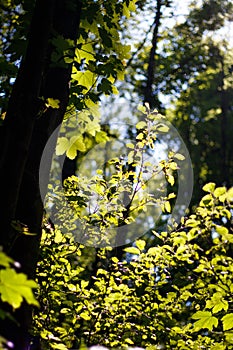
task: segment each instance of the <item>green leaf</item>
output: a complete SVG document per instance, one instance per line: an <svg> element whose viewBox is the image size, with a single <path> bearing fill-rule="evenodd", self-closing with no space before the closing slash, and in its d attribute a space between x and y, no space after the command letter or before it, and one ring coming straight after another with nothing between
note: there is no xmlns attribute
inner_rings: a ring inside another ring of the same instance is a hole
<svg viewBox="0 0 233 350"><path fill-rule="evenodd" d="M108 94L112 93L112 84L108 79L104 78L102 78L101 82L98 84L97 89L98 91L103 92L108 95Z"/></svg>
<svg viewBox="0 0 233 350"><path fill-rule="evenodd" d="M32 288L37 288L37 283L32 280L28 280L26 275L22 273L17 273L14 269L10 268L5 269L0 271L0 295L3 302L8 302L14 309L19 308L24 298L28 304L39 306L39 305L34 296L32 292Z"/></svg>
<svg viewBox="0 0 233 350"><path fill-rule="evenodd" d="M128 253L133 254L139 255L140 254L140 250L138 248L134 247L127 247L129 248L125 248L124 251Z"/></svg>
<svg viewBox="0 0 233 350"><path fill-rule="evenodd" d="M86 312L82 312L79 316L83 319L87 321L89 321L91 319L90 315Z"/></svg>
<svg viewBox="0 0 233 350"><path fill-rule="evenodd" d="M174 155L174 159L175 158L182 161L183 160L186 158L181 154L177 153Z"/></svg>
<svg viewBox="0 0 233 350"><path fill-rule="evenodd" d="M132 143L127 143L126 146L127 148L134 149L135 145Z"/></svg>
<svg viewBox="0 0 233 350"><path fill-rule="evenodd" d="M177 163L176 162L173 162L169 163L169 168L173 170L177 170L178 168Z"/></svg>
<svg viewBox="0 0 233 350"><path fill-rule="evenodd" d="M125 340L124 338L124 342L128 344L133 345L134 343L130 338L126 338Z"/></svg>
<svg viewBox="0 0 233 350"><path fill-rule="evenodd" d="M226 193L226 188L224 187L219 187L215 189L214 191L214 195L217 199L218 198L224 194Z"/></svg>
<svg viewBox="0 0 233 350"><path fill-rule="evenodd" d="M141 132L137 135L136 139L139 140L143 140L144 136L145 135Z"/></svg>
<svg viewBox="0 0 233 350"><path fill-rule="evenodd" d="M158 254L158 250L157 247L151 247L150 249L149 247L148 254L149 255L154 255Z"/></svg>
<svg viewBox="0 0 233 350"><path fill-rule="evenodd" d="M61 344L55 343L57 344L51 344L49 345L53 348L51 349L60 350L68 350L68 349L65 345L60 343Z"/></svg>
<svg viewBox="0 0 233 350"><path fill-rule="evenodd" d="M56 149L56 155L62 155L66 152L69 147L70 144L68 139L65 137L62 137L58 138Z"/></svg>
<svg viewBox="0 0 233 350"><path fill-rule="evenodd" d="M55 233L54 242L57 243L61 243L64 239L64 235L58 230L56 230Z"/></svg>
<svg viewBox="0 0 233 350"><path fill-rule="evenodd" d="M141 105L140 104L137 108L138 110L144 114L147 114L147 111L145 106Z"/></svg>
<svg viewBox="0 0 233 350"><path fill-rule="evenodd" d="M174 176L170 175L167 175L166 178L169 184L170 182L171 186L173 186L175 182L175 180Z"/></svg>
<svg viewBox="0 0 233 350"><path fill-rule="evenodd" d="M103 42L103 45L106 47L112 47L112 39L109 32L104 28L102 27L100 27L98 28L100 36Z"/></svg>
<svg viewBox="0 0 233 350"><path fill-rule="evenodd" d="M84 72L80 72L78 70L77 72L72 74L72 79L78 82L78 84L83 86L85 89L89 90L93 85L95 81L95 74L88 70Z"/></svg>
<svg viewBox="0 0 233 350"><path fill-rule="evenodd" d="M231 188L227 191L227 192L226 196L229 201L232 202L233 202L233 187Z"/></svg>
<svg viewBox="0 0 233 350"><path fill-rule="evenodd" d="M0 251L0 266L9 267L10 263L13 263L13 260L9 257L3 252Z"/></svg>
<svg viewBox="0 0 233 350"><path fill-rule="evenodd" d="M161 124L159 124L157 128L156 127L157 131L165 133L169 131L169 127L165 125Z"/></svg>
<svg viewBox="0 0 233 350"><path fill-rule="evenodd" d="M171 206L169 201L167 201L164 203L164 207L166 211L166 212L170 213L171 211Z"/></svg>
<svg viewBox="0 0 233 350"><path fill-rule="evenodd" d="M223 209L222 212L225 217L227 217L228 220L230 220L232 216L231 212L227 209Z"/></svg>
<svg viewBox="0 0 233 350"><path fill-rule="evenodd" d="M97 131L95 137L96 142L99 143L105 142L109 140L109 138L106 132L104 131Z"/></svg>
<svg viewBox="0 0 233 350"><path fill-rule="evenodd" d="M216 183L209 183L205 185L201 188L206 192L213 193L216 185L214 184Z"/></svg>
<svg viewBox="0 0 233 350"><path fill-rule="evenodd" d="M48 98L46 100L46 107L50 107L54 109L58 109L59 107L60 101L58 99Z"/></svg>
<svg viewBox="0 0 233 350"><path fill-rule="evenodd" d="M214 204L213 203L213 199L211 194L208 194L206 195L202 198L200 203L202 206L206 206Z"/></svg>
<svg viewBox="0 0 233 350"><path fill-rule="evenodd" d="M78 63L82 63L81 62L84 58L87 64L89 61L94 59L94 54L93 45L91 43L87 43L82 45L81 49L79 49L77 48L75 52L76 56L76 60Z"/></svg>
<svg viewBox="0 0 233 350"><path fill-rule="evenodd" d="M210 300L209 299L206 303L206 308L212 308L212 312L214 313L218 313L219 311L223 310L227 311L228 309L228 303L225 299L224 301L223 294L221 292L217 292L215 293L214 293Z"/></svg>
<svg viewBox="0 0 233 350"><path fill-rule="evenodd" d="M145 247L146 243L144 240L137 240L135 244L136 244L137 248L141 251L143 251Z"/></svg>
<svg viewBox="0 0 233 350"><path fill-rule="evenodd" d="M83 139L82 135L78 135L80 136L73 136L70 140L70 145L68 149L66 154L68 158L73 159L77 156L77 151L83 152L86 151L86 147L84 142Z"/></svg>
<svg viewBox="0 0 233 350"><path fill-rule="evenodd" d="M228 229L226 227L222 226L216 226L216 232L223 236L227 235L228 233Z"/></svg>
<svg viewBox="0 0 233 350"><path fill-rule="evenodd" d="M128 7L131 12L135 12L136 10L135 2L137 2L135 0L131 0L129 3Z"/></svg>
<svg viewBox="0 0 233 350"><path fill-rule="evenodd" d="M213 327L217 327L218 323L218 319L216 317L212 316L211 312L207 311L199 311L194 314L193 314L192 318L199 320L194 323L194 330L196 331L200 329L206 328L212 331Z"/></svg>
<svg viewBox="0 0 233 350"><path fill-rule="evenodd" d="M144 129L147 125L145 121L141 121L137 123L136 126L137 129Z"/></svg>
<svg viewBox="0 0 233 350"><path fill-rule="evenodd" d="M230 313L222 317L222 319L221 319L223 323L223 330L225 331L233 328L233 313Z"/></svg>

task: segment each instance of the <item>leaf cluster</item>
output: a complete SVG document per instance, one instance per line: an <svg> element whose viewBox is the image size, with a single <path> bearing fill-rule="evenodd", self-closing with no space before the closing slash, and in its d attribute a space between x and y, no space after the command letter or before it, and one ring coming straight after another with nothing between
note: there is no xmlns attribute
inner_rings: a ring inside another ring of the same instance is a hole
<svg viewBox="0 0 233 350"><path fill-rule="evenodd" d="M98 265L91 277L87 274L87 262L93 260L93 250L85 249L82 245L75 243L72 236L64 235L57 229L45 233L42 248L42 258L38 266L39 298L41 309L39 314L34 317L36 332L40 332L46 348L58 348L58 343L65 348L80 347L83 342L88 346L100 344L109 348L126 348L130 346L138 346L148 349L157 349L164 345L168 349L188 349L192 348L221 349L232 349L232 282L233 278L232 261L232 188L228 191L224 188L214 188L214 184L209 184L203 189L209 192L203 198L194 214L182 220L181 226L174 228L172 232L153 232L158 244L150 247L144 239L138 239L133 246L124 249L124 256L122 261L115 257L111 247L97 250Z"/></svg>

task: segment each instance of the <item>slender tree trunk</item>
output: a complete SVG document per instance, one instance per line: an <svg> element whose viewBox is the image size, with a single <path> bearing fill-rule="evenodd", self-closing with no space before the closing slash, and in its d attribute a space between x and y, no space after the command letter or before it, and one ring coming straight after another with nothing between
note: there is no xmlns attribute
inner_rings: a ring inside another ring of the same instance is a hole
<svg viewBox="0 0 233 350"><path fill-rule="evenodd" d="M221 150L222 156L221 173L226 175L224 177L226 186L230 186L229 170L228 166L227 147L227 130L228 126L227 115L228 110L227 95L224 85L225 78L224 67L224 59L222 56L221 61L221 73L220 71L221 76L220 89L221 110Z"/></svg>
<svg viewBox="0 0 233 350"><path fill-rule="evenodd" d="M151 107L154 107L155 103L153 96L153 88L155 69L155 56L157 48L158 42L158 32L161 18L162 14L161 9L163 4L163 0L157 0L156 7L156 13L155 17L154 22L151 28L154 27L153 32L152 42L152 46L150 51L149 58L147 73L147 79L146 86L144 92L144 103L147 102L149 103ZM127 224L124 228L124 220L128 217L131 203L126 206L125 216L122 225L120 225L116 235L115 242L116 247L113 251L114 255L120 260L122 259L123 255L123 247L126 243L127 231ZM127 171L135 172L135 168L132 164L128 167ZM125 195L125 202L127 203L129 200L128 195ZM133 185L133 179L132 181L132 187ZM131 64L131 59L130 62Z"/></svg>
<svg viewBox="0 0 233 350"><path fill-rule="evenodd" d="M0 243L6 252L21 264L22 269L30 278L34 278L39 249L42 227L43 205L39 189L39 169L42 153L47 141L55 129L62 122L69 98L69 83L71 75L72 64L62 62L63 52L58 62L54 62L52 52L59 50L51 39L56 38L73 40L74 45L69 54L74 55L74 47L77 40L81 8L81 2L73 0L37 0L34 9L26 54L22 61L9 103L6 119L2 129L1 148L2 152L0 160L0 193L1 197L0 208L1 217L0 226ZM20 327L11 322L0 324L0 333L15 344L15 350L28 349L29 339L28 333L31 323L31 309L24 304L14 315ZM13 220L18 220L28 227L29 231L37 234L33 236L20 235L13 230L11 225ZM50 107L46 109L43 101L48 98L59 99L59 108L55 109ZM48 176L53 150L51 150L51 156L46 171L45 186Z"/></svg>
<svg viewBox="0 0 233 350"><path fill-rule="evenodd" d="M157 0L156 11L156 13L154 21L154 27L152 41L152 46L150 51L149 58L147 73L147 79L144 97L144 102L148 102L152 108L153 106L154 108L155 102L153 96L153 87L155 71L155 55L157 50L158 44L158 35L161 18L162 14L161 10L163 3L162 5L162 0Z"/></svg>

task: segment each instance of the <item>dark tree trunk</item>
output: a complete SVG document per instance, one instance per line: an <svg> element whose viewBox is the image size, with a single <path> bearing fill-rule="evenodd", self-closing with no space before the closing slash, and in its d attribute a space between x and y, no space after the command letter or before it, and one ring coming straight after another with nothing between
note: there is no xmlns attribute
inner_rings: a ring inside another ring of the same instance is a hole
<svg viewBox="0 0 233 350"><path fill-rule="evenodd" d="M155 57L157 49L158 43L158 35L161 18L162 14L161 10L163 3L162 5L162 0L157 0L156 11L156 13L154 21L154 27L152 41L152 46L150 51L149 58L147 73L147 79L145 91L144 96L144 102L148 102L150 106L150 107L154 107L155 103L155 101L153 97L153 87L155 71Z"/></svg>
<svg viewBox="0 0 233 350"><path fill-rule="evenodd" d="M53 132L62 121L69 99L69 87L72 65L62 62L62 58L57 62L52 61L52 52L57 49L51 39L57 36L66 39L73 40L75 45L78 35L81 7L81 2L76 0L37 0L32 19L27 49L25 57L22 61L9 103L6 119L1 131L0 188L1 199L0 204L1 219L0 224L0 243L6 252L21 264L22 269L30 278L34 278L39 249L42 227L43 205L39 189L39 169L42 153L47 141ZM31 308L24 304L14 315L20 327L16 327L12 322L0 324L0 333L15 344L15 350L28 349L29 339L28 333L31 323ZM12 229L12 220L18 220L29 228L29 232L36 233L36 236L20 235ZM58 109L46 108L42 99L51 98L60 100ZM52 149L45 173L45 187L50 168L53 150ZM74 47L69 54L74 55Z"/></svg>
<svg viewBox="0 0 233 350"><path fill-rule="evenodd" d="M222 160L221 167L221 177L222 177L224 173L224 183L228 188L230 185L229 168L227 151L228 147L227 148L228 143L227 139L228 121L227 115L228 113L228 107L227 94L225 86L224 60L223 56L222 58L221 56L221 70L220 74L221 78L220 85L220 95L221 117L221 158L222 156L221 162Z"/></svg>

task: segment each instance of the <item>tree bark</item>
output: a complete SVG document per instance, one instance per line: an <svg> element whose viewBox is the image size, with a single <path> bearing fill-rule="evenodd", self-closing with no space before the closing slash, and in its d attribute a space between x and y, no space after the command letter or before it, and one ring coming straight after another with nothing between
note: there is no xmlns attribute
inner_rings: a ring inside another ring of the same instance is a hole
<svg viewBox="0 0 233 350"><path fill-rule="evenodd" d="M227 153L227 148L228 150L227 144L228 144L227 140L228 120L227 116L228 112L228 107L227 94L224 84L225 86L225 82L224 63L224 59L222 56L220 61L221 65L220 79L220 92L221 124L221 157L222 155L221 164L221 174L225 174L224 178L225 182L224 184L228 187L230 186L229 167Z"/></svg>
<svg viewBox="0 0 233 350"><path fill-rule="evenodd" d="M155 71L155 55L157 50L158 42L158 33L162 14L161 10L163 3L162 5L162 0L157 0L156 11L156 13L154 21L154 27L152 41L152 46L150 51L149 58L147 73L147 79L144 97L144 103L147 102L149 103L150 107L154 107L155 103L153 96L153 87Z"/></svg>
<svg viewBox="0 0 233 350"><path fill-rule="evenodd" d="M71 76L72 64L63 62L61 57L56 63L51 53L60 48L55 46L53 38L59 38L73 40L74 46L69 54L74 56L75 44L78 36L81 8L81 1L69 0L37 0L32 18L26 54L22 61L9 103L6 118L1 133L0 184L0 193L1 197L0 208L1 217L0 228L0 244L8 254L21 264L21 270L30 277L34 279L42 229L43 200L40 196L39 183L39 169L41 157L46 143L53 132L62 121L69 99L69 83ZM28 349L30 340L29 331L31 324L31 308L24 305L13 315L19 324L17 328L13 322L3 322L0 326L0 333L15 344L15 349ZM29 228L29 232L37 234L33 236L27 235L19 235L12 227L12 220L18 220ZM59 99L59 109L45 108L44 101L48 98ZM51 150L51 156L47 166L45 182L47 181L51 163L53 150Z"/></svg>

